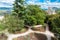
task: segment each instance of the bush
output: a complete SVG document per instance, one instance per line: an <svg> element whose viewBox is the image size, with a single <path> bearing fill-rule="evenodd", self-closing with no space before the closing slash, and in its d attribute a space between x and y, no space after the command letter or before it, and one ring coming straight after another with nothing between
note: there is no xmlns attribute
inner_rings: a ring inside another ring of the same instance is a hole
<svg viewBox="0 0 60 40"><path fill-rule="evenodd" d="M54 14L56 15L50 15L46 17L48 17L47 21L50 27L50 29L51 31L56 33L60 33L60 15L58 14Z"/></svg>
<svg viewBox="0 0 60 40"><path fill-rule="evenodd" d="M2 22L0 20L0 31L5 30L5 28Z"/></svg>
<svg viewBox="0 0 60 40"><path fill-rule="evenodd" d="M28 16L26 17L25 18L25 25L29 25L30 26L38 24L37 23L36 19L32 16Z"/></svg>
<svg viewBox="0 0 60 40"><path fill-rule="evenodd" d="M19 18L11 15L7 15L6 17L5 15L4 22L3 23L5 28L8 28L9 32L21 31L24 27L24 21L19 19Z"/></svg>

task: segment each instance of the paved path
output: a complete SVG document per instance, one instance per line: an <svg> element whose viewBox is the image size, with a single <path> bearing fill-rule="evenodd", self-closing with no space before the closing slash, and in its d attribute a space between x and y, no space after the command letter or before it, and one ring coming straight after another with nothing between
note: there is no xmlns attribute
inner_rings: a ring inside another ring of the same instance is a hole
<svg viewBox="0 0 60 40"><path fill-rule="evenodd" d="M54 36L54 34L49 31L48 30L44 32L34 31L30 29L26 32L21 34L10 34L8 35L8 39L6 40L13 40L13 38L16 38L22 36L28 35L30 33L38 33L43 34L47 36L48 40L52 40L50 39L52 35L53 38Z"/></svg>

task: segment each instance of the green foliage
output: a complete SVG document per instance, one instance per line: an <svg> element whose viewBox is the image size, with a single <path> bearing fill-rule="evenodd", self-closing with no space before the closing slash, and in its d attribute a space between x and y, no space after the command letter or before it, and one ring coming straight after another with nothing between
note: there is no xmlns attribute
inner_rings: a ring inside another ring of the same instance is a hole
<svg viewBox="0 0 60 40"><path fill-rule="evenodd" d="M60 14L60 8L56 10L56 13Z"/></svg>
<svg viewBox="0 0 60 40"><path fill-rule="evenodd" d="M32 16L26 16L25 19L25 25L30 25L28 26L36 25L37 24L36 19Z"/></svg>
<svg viewBox="0 0 60 40"><path fill-rule="evenodd" d="M59 34L60 33L59 29L60 31L60 18L58 17L53 20L51 21L53 21L51 25L55 28L52 30L56 30Z"/></svg>
<svg viewBox="0 0 60 40"><path fill-rule="evenodd" d="M14 15L18 16L17 15L17 13L19 17L22 17L24 13L25 7L24 6L24 2L26 1L22 0L15 0L15 4L14 2L13 6L14 4L13 11L14 9L13 14Z"/></svg>
<svg viewBox="0 0 60 40"><path fill-rule="evenodd" d="M22 20L18 20L20 19L16 17L11 15L5 15L5 17L3 21L2 22L3 26L4 24L3 29L5 26L5 29L8 29L11 34L13 31L13 33L17 31L21 31L24 27L24 21ZM1 26L0 25L0 27L1 27Z"/></svg>
<svg viewBox="0 0 60 40"><path fill-rule="evenodd" d="M3 19L0 25L0 28L3 28L0 30L4 29L8 29L10 33L11 32L22 31L24 30L21 30L25 28L24 25L28 25L31 26L40 24L44 24L44 21L46 17L45 15L45 11L40 8L40 6L36 5L25 5L25 1L23 0L15 0L15 3L12 5L14 5L12 14L14 15L6 15L5 13L5 16L4 21Z"/></svg>
<svg viewBox="0 0 60 40"><path fill-rule="evenodd" d="M19 18L24 20L25 25L33 26L31 25L44 24L44 21L46 16L45 16L45 11L40 8L40 6L37 5L26 5L26 7L24 7L24 4L22 4L23 5L22 8L20 8L21 5L17 5L16 3L18 3L17 0L15 4L16 4L16 6L18 6L18 7L16 7L14 6L14 12L15 14L18 15ZM19 3L21 4L21 1ZM17 9L16 12L15 9ZM22 3L24 3L23 1ZM18 7L19 7L19 8ZM18 9L17 8L18 8ZM23 10L22 9L23 9Z"/></svg>
<svg viewBox="0 0 60 40"><path fill-rule="evenodd" d="M5 28L5 27L1 21L0 22L0 31L4 30Z"/></svg>
<svg viewBox="0 0 60 40"><path fill-rule="evenodd" d="M44 10L41 9L40 6L36 5L27 5L27 7L25 11L25 14L24 14L26 21L25 19L26 23L25 21L26 26L27 24L31 25L44 24L45 16L46 18Z"/></svg>
<svg viewBox="0 0 60 40"><path fill-rule="evenodd" d="M48 20L47 20L49 25L51 29L50 30L56 33L60 33L60 14L54 14L56 15L52 15L48 16Z"/></svg>

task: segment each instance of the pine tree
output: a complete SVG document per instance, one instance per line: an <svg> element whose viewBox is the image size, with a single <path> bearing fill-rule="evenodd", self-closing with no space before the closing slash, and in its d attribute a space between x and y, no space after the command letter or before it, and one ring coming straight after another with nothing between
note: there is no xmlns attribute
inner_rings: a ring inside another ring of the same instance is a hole
<svg viewBox="0 0 60 40"><path fill-rule="evenodd" d="M24 2L26 1L22 0L15 0L14 7L13 11L14 9L14 13L12 14L19 16L17 17L22 17L23 13L24 15L24 8L25 10L24 6Z"/></svg>

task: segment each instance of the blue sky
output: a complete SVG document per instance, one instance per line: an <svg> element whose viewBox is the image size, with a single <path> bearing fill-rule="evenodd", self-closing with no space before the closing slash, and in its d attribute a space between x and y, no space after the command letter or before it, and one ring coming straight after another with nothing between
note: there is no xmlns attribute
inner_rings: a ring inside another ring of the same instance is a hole
<svg viewBox="0 0 60 40"><path fill-rule="evenodd" d="M60 5L60 0L27 0L27 3L32 4L42 5L41 6L41 8L45 8L52 7L58 7L59 9ZM12 7L12 5L14 2L14 0L0 0L0 7Z"/></svg>
<svg viewBox="0 0 60 40"><path fill-rule="evenodd" d="M60 2L60 0L45 0L45 2L48 1L52 2L50 3L55 2ZM40 2L44 2L44 0L39 0Z"/></svg>
<svg viewBox="0 0 60 40"><path fill-rule="evenodd" d="M33 4L41 5L41 8L45 8L52 7L56 7L60 8L60 0L28 0L28 2L26 3Z"/></svg>

